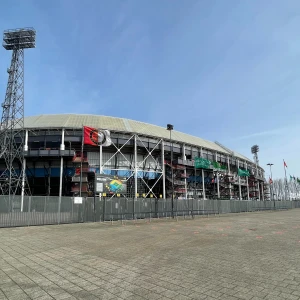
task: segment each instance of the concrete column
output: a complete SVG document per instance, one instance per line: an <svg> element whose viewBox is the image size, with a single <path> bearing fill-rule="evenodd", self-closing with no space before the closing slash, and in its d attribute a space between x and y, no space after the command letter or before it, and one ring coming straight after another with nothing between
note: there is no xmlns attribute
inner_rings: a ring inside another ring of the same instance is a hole
<svg viewBox="0 0 300 300"><path fill-rule="evenodd" d="M203 193L202 191L203 196L203 200L207 199L206 198L205 186L204 177L204 171L203 168L201 172L202 180L202 187ZM203 157L203 150L201 146L200 151L200 157L204 158Z"/></svg>
<svg viewBox="0 0 300 300"><path fill-rule="evenodd" d="M137 156L137 138L135 134L134 139L134 171L135 187L135 194L134 199L138 199L137 198L138 189L137 191L138 174L138 169L137 165L138 167Z"/></svg>
<svg viewBox="0 0 300 300"><path fill-rule="evenodd" d="M260 201L261 200L261 196L260 189L259 182L257 182L258 193L258 197Z"/></svg>
<svg viewBox="0 0 300 300"><path fill-rule="evenodd" d="M230 169L230 165L229 156L227 156L227 160L228 174L229 176L231 174ZM231 192L232 186L230 182L229 183L229 196L231 200Z"/></svg>
<svg viewBox="0 0 300 300"><path fill-rule="evenodd" d="M186 172L186 167L184 170L184 174L185 178L184 180L185 184L185 199L187 199L187 187ZM186 157L185 146L183 143L182 150L182 159L185 160L186 160Z"/></svg>
<svg viewBox="0 0 300 300"><path fill-rule="evenodd" d="M217 179L217 197L220 198L220 189L219 180L219 176L218 171L216 171ZM217 163L217 157L218 159L217 153L216 151L215 155L215 159Z"/></svg>
<svg viewBox="0 0 300 300"><path fill-rule="evenodd" d="M26 130L25 133L25 140L24 147L24 151L28 151L28 130Z"/></svg>
<svg viewBox="0 0 300 300"><path fill-rule="evenodd" d="M62 129L62 137L61 141L60 150L65 150L64 138L65 134L65 129Z"/></svg>
<svg viewBox="0 0 300 300"><path fill-rule="evenodd" d="M238 180L239 190L239 199L241 200L242 199L241 188L241 180L240 176L238 176ZM237 158L237 166L239 170L239 161Z"/></svg>
<svg viewBox="0 0 300 300"><path fill-rule="evenodd" d="M202 168L202 182L203 196L203 200L207 199L206 198L205 188L204 177L204 171Z"/></svg>
<svg viewBox="0 0 300 300"><path fill-rule="evenodd" d="M246 177L247 189L247 200L249 200L250 199L249 194L249 186L248 177ZM248 166L246 162L246 170L248 170Z"/></svg>
<svg viewBox="0 0 300 300"><path fill-rule="evenodd" d="M60 162L60 172L59 189L59 195L58 212L58 223L60 223L61 215L60 217L61 209L61 204L62 192L62 188L63 170L63 157L61 153ZM62 136L60 148L61 151L65 150L64 137L65 131L66 130L62 129Z"/></svg>
<svg viewBox="0 0 300 300"><path fill-rule="evenodd" d="M61 199L62 193L62 187L63 171L63 157L61 154L60 163L60 173L59 190L59 196ZM65 131L66 130L62 129L62 136L60 148L61 151L65 150L64 139Z"/></svg>
<svg viewBox="0 0 300 300"><path fill-rule="evenodd" d="M165 164L164 159L165 161L164 150L164 140L162 140L161 145L161 156L162 162L161 160L162 166L162 170L163 174L162 178L163 182L163 199L166 199L166 190L165 186L166 188L165 182L166 178L165 169Z"/></svg>

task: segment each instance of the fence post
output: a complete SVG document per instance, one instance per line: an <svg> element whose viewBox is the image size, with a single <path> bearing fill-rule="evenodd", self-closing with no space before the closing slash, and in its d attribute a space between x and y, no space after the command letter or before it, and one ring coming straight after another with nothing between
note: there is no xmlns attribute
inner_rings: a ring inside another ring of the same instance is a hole
<svg viewBox="0 0 300 300"><path fill-rule="evenodd" d="M196 199L192 199L192 219L194 219L194 200Z"/></svg>
<svg viewBox="0 0 300 300"><path fill-rule="evenodd" d="M31 212L30 214L31 208L31 196L29 196L28 211L27 226L29 226L30 222L30 218Z"/></svg>
<svg viewBox="0 0 300 300"><path fill-rule="evenodd" d="M58 224L60 224L61 218L61 196L59 196L58 201Z"/></svg>
<svg viewBox="0 0 300 300"><path fill-rule="evenodd" d="M132 213L132 217L134 221L135 218L135 197L133 197L133 202Z"/></svg>
<svg viewBox="0 0 300 300"><path fill-rule="evenodd" d="M72 197L71 199L71 223L73 223L74 208L74 201Z"/></svg>
<svg viewBox="0 0 300 300"><path fill-rule="evenodd" d="M93 201L93 209L94 217L93 215L94 219L94 222L96 222L96 196L94 192Z"/></svg>
<svg viewBox="0 0 300 300"><path fill-rule="evenodd" d="M105 216L106 202L106 198L105 197L101 198L103 199L103 214L102 212L103 218L103 223L105 220Z"/></svg>
<svg viewBox="0 0 300 300"><path fill-rule="evenodd" d="M83 211L82 218L82 222L85 223L86 217L85 219L86 215L86 201L87 197L83 197Z"/></svg>
<svg viewBox="0 0 300 300"><path fill-rule="evenodd" d="M46 195L44 198L44 208L43 219L43 223L45 226L45 222L46 210Z"/></svg>

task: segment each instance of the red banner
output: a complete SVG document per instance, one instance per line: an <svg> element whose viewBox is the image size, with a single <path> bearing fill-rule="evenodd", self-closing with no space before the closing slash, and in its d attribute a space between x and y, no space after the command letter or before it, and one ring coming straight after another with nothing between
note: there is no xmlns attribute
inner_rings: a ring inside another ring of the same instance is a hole
<svg viewBox="0 0 300 300"><path fill-rule="evenodd" d="M90 127L85 126L83 127L84 131L84 144L87 145L98 146L98 129L97 129Z"/></svg>

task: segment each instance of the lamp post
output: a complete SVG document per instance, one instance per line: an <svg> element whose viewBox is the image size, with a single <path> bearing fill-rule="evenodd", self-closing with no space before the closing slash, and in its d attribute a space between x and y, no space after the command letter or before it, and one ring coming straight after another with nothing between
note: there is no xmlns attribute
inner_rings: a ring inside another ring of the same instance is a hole
<svg viewBox="0 0 300 300"><path fill-rule="evenodd" d="M174 127L172 124L167 124L167 130L169 130L170 134L171 152L171 176L172 194L171 202L172 212L172 218L174 218L174 183L173 166L173 145L172 136L171 134Z"/></svg>
<svg viewBox="0 0 300 300"><path fill-rule="evenodd" d="M270 172L271 180L272 183L270 184L272 188L270 188L271 192L271 199L269 200L272 200L274 195L273 194L273 187L272 172L272 165L275 165L273 163L269 163L267 164L270 168Z"/></svg>

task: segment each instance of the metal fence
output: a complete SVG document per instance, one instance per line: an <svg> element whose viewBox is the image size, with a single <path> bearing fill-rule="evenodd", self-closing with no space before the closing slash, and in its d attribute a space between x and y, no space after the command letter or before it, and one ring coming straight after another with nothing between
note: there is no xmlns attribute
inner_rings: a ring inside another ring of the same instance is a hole
<svg viewBox="0 0 300 300"><path fill-rule="evenodd" d="M172 199L141 198L135 199L117 198L83 198L82 203L74 203L73 197L60 197L26 196L23 199L23 206L21 196L17 196L9 198L8 196L0 196L0 227L32 226L38 225L74 223L126 220L154 218L182 217L193 217L199 215L205 215L231 213L249 212L267 210L276 210L300 208L300 201L275 201L219 200L212 200L194 199L182 200L174 199L172 211Z"/></svg>

